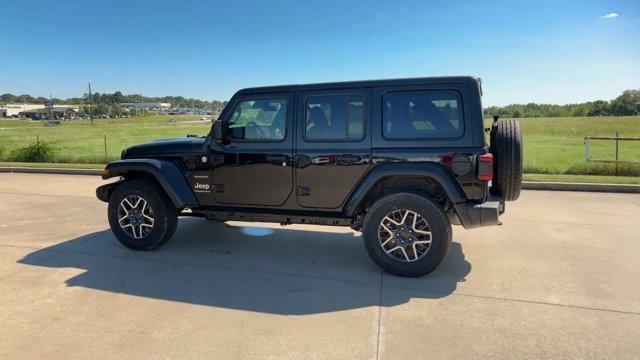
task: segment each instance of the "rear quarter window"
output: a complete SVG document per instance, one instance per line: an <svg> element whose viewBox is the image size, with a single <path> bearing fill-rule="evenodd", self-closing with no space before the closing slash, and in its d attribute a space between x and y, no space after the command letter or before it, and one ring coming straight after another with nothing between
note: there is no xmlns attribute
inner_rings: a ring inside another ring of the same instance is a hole
<svg viewBox="0 0 640 360"><path fill-rule="evenodd" d="M462 136L464 132L464 126L461 95L456 90L413 90L411 91L399 91L389 92L383 95L383 136L388 139L431 139L454 138Z"/></svg>

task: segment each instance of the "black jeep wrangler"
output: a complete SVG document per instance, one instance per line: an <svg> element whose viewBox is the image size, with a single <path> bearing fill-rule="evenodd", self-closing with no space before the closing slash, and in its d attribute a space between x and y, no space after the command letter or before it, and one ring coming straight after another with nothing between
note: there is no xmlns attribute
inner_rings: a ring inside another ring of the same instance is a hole
<svg viewBox="0 0 640 360"><path fill-rule="evenodd" d="M491 128L484 129L480 79L472 77L437 77L264 87L241 90L234 95L206 137L190 137L156 141L123 150L120 160L108 164L101 175L105 179L120 177L119 181L101 186L96 191L99 199L108 203L108 217L112 231L122 244L134 250L154 250L169 240L176 229L178 216L198 216L219 221L231 220L347 226L362 232L366 249L376 263L390 273L406 276L421 276L434 270L446 256L452 241L451 224L460 224L468 229L499 224L499 215L504 212L504 201L519 198L522 173L522 147L519 126L516 121L495 119ZM484 135L489 132L490 148Z"/></svg>

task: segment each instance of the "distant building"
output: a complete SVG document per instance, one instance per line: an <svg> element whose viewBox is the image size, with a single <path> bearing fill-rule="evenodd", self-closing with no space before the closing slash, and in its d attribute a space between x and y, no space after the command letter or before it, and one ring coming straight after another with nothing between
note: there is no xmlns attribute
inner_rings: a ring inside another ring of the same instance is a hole
<svg viewBox="0 0 640 360"><path fill-rule="evenodd" d="M139 103L120 103L120 106L125 109L131 110L132 109L137 109L158 110L164 111L171 108L171 103L149 102L141 102Z"/></svg>
<svg viewBox="0 0 640 360"><path fill-rule="evenodd" d="M18 115L21 112L40 108L44 108L42 104L6 104L0 108L0 117L10 117L14 115Z"/></svg>
<svg viewBox="0 0 640 360"><path fill-rule="evenodd" d="M78 106L74 105L66 105L62 106L54 106L49 109L41 106L39 108L22 111L18 115L34 119L38 119L46 116L53 115L54 118L59 119L70 119L74 118L78 110Z"/></svg>

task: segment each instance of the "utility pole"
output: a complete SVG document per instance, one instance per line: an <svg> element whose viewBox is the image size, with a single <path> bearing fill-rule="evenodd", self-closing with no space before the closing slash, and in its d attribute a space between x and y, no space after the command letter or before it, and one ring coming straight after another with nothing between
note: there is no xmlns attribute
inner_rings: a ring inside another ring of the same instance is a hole
<svg viewBox="0 0 640 360"><path fill-rule="evenodd" d="M50 116L49 120L52 121L55 119L53 117L52 106L53 108L52 95L50 91L49 107L48 105L49 110L49 114Z"/></svg>
<svg viewBox="0 0 640 360"><path fill-rule="evenodd" d="M93 121L92 106L92 98L91 85L89 81L88 85L89 95L89 114L92 127L94 125Z"/></svg>

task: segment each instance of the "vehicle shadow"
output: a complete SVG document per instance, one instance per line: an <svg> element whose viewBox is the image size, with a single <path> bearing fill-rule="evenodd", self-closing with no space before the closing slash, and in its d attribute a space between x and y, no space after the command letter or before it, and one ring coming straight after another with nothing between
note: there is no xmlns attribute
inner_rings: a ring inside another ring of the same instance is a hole
<svg viewBox="0 0 640 360"><path fill-rule="evenodd" d="M454 242L448 256L438 269L427 276L412 279L395 277L382 272L369 258L359 235L341 228L321 228L317 231L281 228L236 226L199 219L183 218L173 239L163 247L154 252L136 252L127 249L117 242L110 230L95 232L28 254L18 263L53 268L75 268L85 271L64 281L70 287L81 287L154 299L266 313L293 315L324 313L380 305L383 291L394 291L381 305L390 306L406 302L417 296L424 298L441 298L450 295L471 270L471 265L466 261L460 243ZM43 262L43 251L50 255ZM56 255L50 257L51 251L58 251Z"/></svg>

